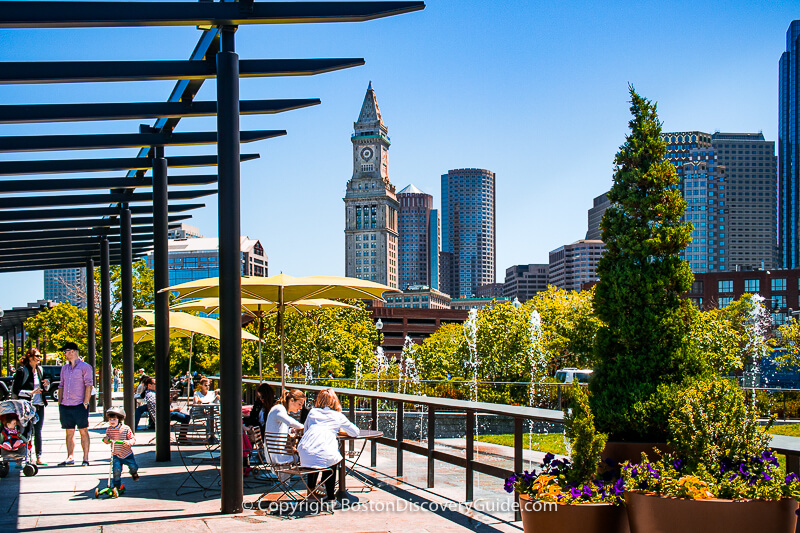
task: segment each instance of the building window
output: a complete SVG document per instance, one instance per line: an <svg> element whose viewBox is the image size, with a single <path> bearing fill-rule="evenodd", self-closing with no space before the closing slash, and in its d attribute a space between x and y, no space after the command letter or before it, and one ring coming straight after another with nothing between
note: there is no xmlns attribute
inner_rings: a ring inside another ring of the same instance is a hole
<svg viewBox="0 0 800 533"><path fill-rule="evenodd" d="M772 298L772 309L780 309L787 308L787 301L785 295L774 295Z"/></svg>
<svg viewBox="0 0 800 533"><path fill-rule="evenodd" d="M730 297L720 297L718 300L718 309L722 309L726 307L731 303L733 299Z"/></svg>
<svg viewBox="0 0 800 533"><path fill-rule="evenodd" d="M733 293L733 280L718 280L718 293Z"/></svg>
<svg viewBox="0 0 800 533"><path fill-rule="evenodd" d="M771 291L786 291L786 278L775 278L771 280Z"/></svg>
<svg viewBox="0 0 800 533"><path fill-rule="evenodd" d="M745 280L745 286L744 291L750 293L757 293L760 289L760 280L756 279L751 280Z"/></svg>
<svg viewBox="0 0 800 533"><path fill-rule="evenodd" d="M786 313L773 313L772 316L772 320L774 325L782 325L786 323L787 317Z"/></svg>

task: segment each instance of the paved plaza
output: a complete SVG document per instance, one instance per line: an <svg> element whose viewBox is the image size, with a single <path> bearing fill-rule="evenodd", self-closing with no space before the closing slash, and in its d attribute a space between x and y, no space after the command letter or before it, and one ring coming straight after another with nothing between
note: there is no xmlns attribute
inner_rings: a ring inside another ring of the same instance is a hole
<svg viewBox="0 0 800 533"><path fill-rule="evenodd" d="M127 489L121 498L95 500L94 488L104 487L108 473L108 447L101 442L104 431L101 414L92 415L90 425L92 440L89 466L56 467L65 457L64 433L58 423L56 407L50 405L47 409L43 432L45 465L35 477L25 477L13 466L8 476L0 481L0 531L136 532L151 531L258 531L289 528L294 532L344 531L353 532L427 532L447 533L463 531L520 532L522 523L514 521L509 506L511 500L502 489L502 480L475 473L475 498L470 506L465 505L464 469L436 462L436 489L425 489L426 462L423 457L405 453L404 479L395 478L396 459L393 449L380 445L377 468L369 468L369 446L362 457L356 475L348 478L348 486L357 496L370 501L363 508L338 509L331 515L305 517L287 520L261 515L255 510L245 510L241 515L220 515L219 490L187 495L175 496L176 489L187 474L174 448L171 463L155 463L154 445L148 443L155 433L142 431L134 448L142 479L134 483L126 472L122 477ZM248 476L245 488L245 502L252 502L261 494L260 485ZM480 447L487 460L505 463L503 447ZM452 439L440 444L458 450L460 439ZM211 485L215 474L210 467L203 475ZM375 487L368 493L357 492L366 483ZM80 446L76 445L76 461L80 463Z"/></svg>

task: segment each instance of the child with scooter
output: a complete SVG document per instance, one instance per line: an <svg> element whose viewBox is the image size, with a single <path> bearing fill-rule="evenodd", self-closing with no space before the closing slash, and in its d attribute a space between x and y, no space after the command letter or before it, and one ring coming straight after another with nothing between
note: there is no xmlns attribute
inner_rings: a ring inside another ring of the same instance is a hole
<svg viewBox="0 0 800 533"><path fill-rule="evenodd" d="M112 407L105 412L109 423L103 442L111 445L112 451L109 476L106 489L101 490L95 489L95 498L103 494L108 494L113 498L118 497L119 493L124 492L124 486L121 482L122 469L123 465L127 466L133 480L139 481L138 468L131 446L135 444L135 437L130 427L124 424L126 412L120 407ZM112 473L113 475L113 486L112 483Z"/></svg>

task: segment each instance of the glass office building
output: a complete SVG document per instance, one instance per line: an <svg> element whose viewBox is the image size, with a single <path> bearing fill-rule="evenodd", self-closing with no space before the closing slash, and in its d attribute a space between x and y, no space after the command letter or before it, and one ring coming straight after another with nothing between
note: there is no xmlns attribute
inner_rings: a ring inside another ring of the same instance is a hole
<svg viewBox="0 0 800 533"><path fill-rule="evenodd" d="M800 222L800 140L798 118L798 99L800 95L800 84L798 78L800 67L800 58L797 53L800 49L800 20L795 20L790 25L786 34L786 50L782 55L779 62L779 118L778 156L779 192L778 225L780 262L782 267L791 269L800 267L800 240L798 233Z"/></svg>

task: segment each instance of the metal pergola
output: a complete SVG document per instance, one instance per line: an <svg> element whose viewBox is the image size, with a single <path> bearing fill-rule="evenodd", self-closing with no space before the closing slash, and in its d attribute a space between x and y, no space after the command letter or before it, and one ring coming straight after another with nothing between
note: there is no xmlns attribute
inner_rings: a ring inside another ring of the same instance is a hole
<svg viewBox="0 0 800 533"><path fill-rule="evenodd" d="M188 61L0 62L0 84L25 84L178 80L167 102L142 102L0 105L0 124L117 120L130 119L155 120L153 125L141 125L138 132L91 135L53 135L0 137L0 153L10 153L123 148L140 148L135 158L27 160L0 161L0 273L76 267L87 268L87 295L94 295L94 265L98 261L101 272L101 337L104 354L110 354L110 263L121 265L124 400L126 412L134 412L132 282L132 261L152 248L154 253L157 402L156 460L170 461L169 433L168 294L157 292L168 285L167 231L170 223L189 217L181 214L204 204L174 204L218 192L220 279L220 385L226 391L221 406L221 512L241 512L243 499L240 396L234 392L242 387L240 319L240 162L257 158L258 154L240 154L240 144L269 139L287 133L282 130L239 131L240 114L272 114L319 104L319 99L239 101L239 77L293 76L319 74L365 64L361 58L240 60L235 50L235 33L239 25L365 21L425 9L422 1L358 2L276 2L258 1L142 2L0 1L0 28L15 29L164 26L196 26L203 31ZM216 132L174 132L181 117L217 116ZM217 155L166 157L165 147L217 144ZM168 168L216 166L217 176L168 176ZM89 344L88 363L95 365L94 297L87 297ZM216 79L216 101L194 101L204 80ZM104 357L103 380L104 405L110 405L111 357ZM217 183L217 190L168 190L169 186L196 186ZM36 176L80 172L78 178L4 178L14 176ZM123 178L82 177L100 171L126 171Z"/></svg>

